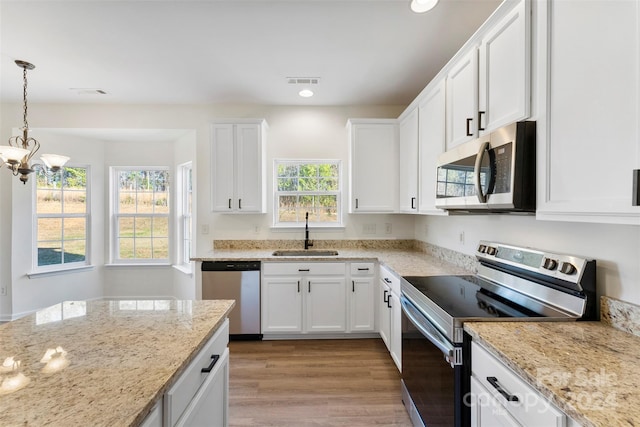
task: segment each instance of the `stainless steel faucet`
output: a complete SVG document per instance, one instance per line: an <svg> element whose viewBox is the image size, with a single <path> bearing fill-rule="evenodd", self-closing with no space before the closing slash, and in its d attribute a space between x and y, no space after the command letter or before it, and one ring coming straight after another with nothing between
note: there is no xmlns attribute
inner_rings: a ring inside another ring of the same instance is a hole
<svg viewBox="0 0 640 427"><path fill-rule="evenodd" d="M305 219L305 235L304 248L305 250L309 249L309 247L313 246L313 241L309 240L309 233L308 220L309 214L310 213L306 212Z"/></svg>

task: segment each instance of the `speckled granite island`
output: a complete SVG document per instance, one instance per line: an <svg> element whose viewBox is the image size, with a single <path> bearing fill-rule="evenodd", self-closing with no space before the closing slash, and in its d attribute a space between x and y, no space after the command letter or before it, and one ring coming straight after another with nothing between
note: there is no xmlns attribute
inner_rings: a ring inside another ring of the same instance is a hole
<svg viewBox="0 0 640 427"><path fill-rule="evenodd" d="M640 383L640 337L616 329L602 322L466 322L464 328L471 336L494 356L527 381L536 390L582 426L640 426L640 393L637 388Z"/></svg>
<svg viewBox="0 0 640 427"><path fill-rule="evenodd" d="M0 326L0 426L39 426L43 425L64 426L135 426L140 424L223 322L235 303L229 300L207 301L113 301L102 300L65 302Z"/></svg>

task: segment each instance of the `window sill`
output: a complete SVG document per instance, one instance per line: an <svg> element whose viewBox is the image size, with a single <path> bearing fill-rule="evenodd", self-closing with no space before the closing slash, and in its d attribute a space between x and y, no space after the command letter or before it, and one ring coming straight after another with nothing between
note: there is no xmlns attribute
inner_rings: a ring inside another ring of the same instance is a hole
<svg viewBox="0 0 640 427"><path fill-rule="evenodd" d="M93 270L96 267L92 265L85 265L87 266L65 268L63 269L30 272L26 274L29 279L59 275L66 274L75 273Z"/></svg>
<svg viewBox="0 0 640 427"><path fill-rule="evenodd" d="M193 270L189 265L189 267L182 265L172 265L173 268L177 270L186 275L191 276L193 275Z"/></svg>
<svg viewBox="0 0 640 427"><path fill-rule="evenodd" d="M297 232L306 230L304 225L275 225L270 227L270 230L276 232ZM328 226L309 225L309 232L338 231L344 231L346 226L340 225L326 225Z"/></svg>
<svg viewBox="0 0 640 427"><path fill-rule="evenodd" d="M112 267L120 268L123 267L162 267L164 268L171 267L171 264L167 263L113 263L109 264L105 264L105 267L111 268Z"/></svg>

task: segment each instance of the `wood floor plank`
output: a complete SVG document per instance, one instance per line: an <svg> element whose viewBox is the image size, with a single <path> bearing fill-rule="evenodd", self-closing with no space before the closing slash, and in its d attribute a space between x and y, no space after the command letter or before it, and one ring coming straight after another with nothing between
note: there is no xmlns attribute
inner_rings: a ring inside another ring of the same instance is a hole
<svg viewBox="0 0 640 427"><path fill-rule="evenodd" d="M252 426L341 427L389 426L410 427L411 422L401 402L400 376L382 341L378 339L360 339L356 340L240 341L231 341L230 346L230 427Z"/></svg>

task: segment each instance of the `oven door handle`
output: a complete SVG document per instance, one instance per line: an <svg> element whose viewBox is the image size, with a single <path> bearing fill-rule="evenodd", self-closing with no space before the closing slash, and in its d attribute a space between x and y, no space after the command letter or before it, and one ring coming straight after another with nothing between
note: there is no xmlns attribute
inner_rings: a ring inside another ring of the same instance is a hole
<svg viewBox="0 0 640 427"><path fill-rule="evenodd" d="M400 299L403 312L415 327L444 354L446 359L452 366L462 364L461 358L456 349L418 310L403 294Z"/></svg>

